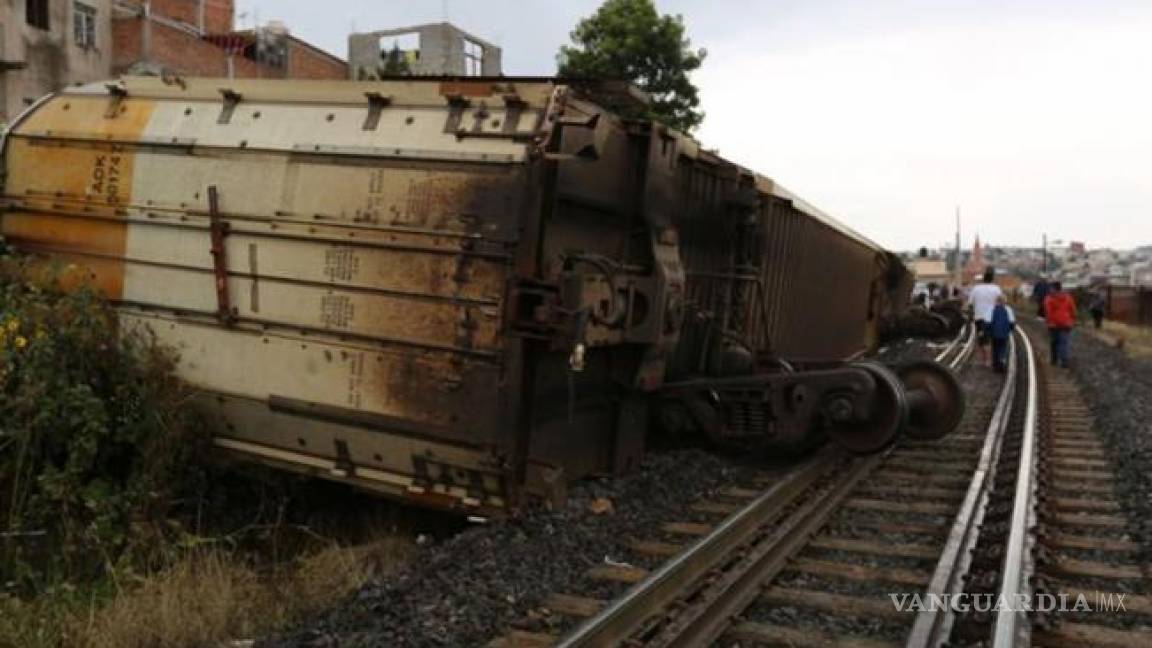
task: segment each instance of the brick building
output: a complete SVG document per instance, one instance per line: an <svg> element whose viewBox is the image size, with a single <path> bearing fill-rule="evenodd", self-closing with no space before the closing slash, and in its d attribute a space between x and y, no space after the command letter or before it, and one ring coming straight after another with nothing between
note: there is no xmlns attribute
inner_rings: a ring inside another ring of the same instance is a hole
<svg viewBox="0 0 1152 648"><path fill-rule="evenodd" d="M168 72L192 76L347 79L349 66L343 60L292 36L284 25L274 22L254 30L234 30L234 0L0 0L0 125L6 124L39 98L70 84L92 82L124 74L156 74Z"/></svg>
<svg viewBox="0 0 1152 648"><path fill-rule="evenodd" d="M234 0L117 0L111 28L115 45L112 64L113 72L119 74L158 74L164 71L191 76L342 79L348 77L348 66L343 60L291 35L283 23L275 22L255 29L238 31L234 29Z"/></svg>
<svg viewBox="0 0 1152 648"><path fill-rule="evenodd" d="M110 77L113 45L110 24L112 0L0 0L0 123L5 124L42 96L69 84Z"/></svg>

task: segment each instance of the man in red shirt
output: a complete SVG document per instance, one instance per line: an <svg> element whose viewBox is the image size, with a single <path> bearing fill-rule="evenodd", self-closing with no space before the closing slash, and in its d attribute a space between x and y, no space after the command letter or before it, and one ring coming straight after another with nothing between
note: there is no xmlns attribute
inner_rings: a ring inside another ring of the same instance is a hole
<svg viewBox="0 0 1152 648"><path fill-rule="evenodd" d="M1044 300L1045 317L1050 336L1051 364L1067 368L1068 364L1068 342L1071 330L1075 324L1076 308L1074 300L1067 292L1063 291L1061 283L1057 281L1050 284L1050 291Z"/></svg>

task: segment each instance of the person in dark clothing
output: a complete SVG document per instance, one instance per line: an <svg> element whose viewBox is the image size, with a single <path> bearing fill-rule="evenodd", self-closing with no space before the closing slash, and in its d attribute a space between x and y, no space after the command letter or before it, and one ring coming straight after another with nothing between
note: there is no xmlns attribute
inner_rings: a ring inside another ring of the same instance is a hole
<svg viewBox="0 0 1152 648"><path fill-rule="evenodd" d="M1042 275L1035 285L1032 292L1032 298L1037 304L1037 317L1042 319L1045 318L1045 300L1050 291L1050 285L1045 277Z"/></svg>
<svg viewBox="0 0 1152 648"><path fill-rule="evenodd" d="M992 312L991 319L988 325L988 329L992 345L992 364L994 372L1003 373L1007 371L1007 354L1010 336L1015 327L1015 316L1011 308L1007 305L1004 297L1000 295Z"/></svg>
<svg viewBox="0 0 1152 648"><path fill-rule="evenodd" d="M1106 298L1103 289L1099 289L1093 292L1089 304L1089 311L1093 320L1096 330L1101 328L1105 312Z"/></svg>
<svg viewBox="0 0 1152 648"><path fill-rule="evenodd" d="M1061 283L1057 281L1051 283L1051 289L1044 302L1046 322L1050 334L1051 354L1051 363L1055 366L1068 367L1068 346L1070 334L1076 320L1076 307L1072 296L1063 291Z"/></svg>

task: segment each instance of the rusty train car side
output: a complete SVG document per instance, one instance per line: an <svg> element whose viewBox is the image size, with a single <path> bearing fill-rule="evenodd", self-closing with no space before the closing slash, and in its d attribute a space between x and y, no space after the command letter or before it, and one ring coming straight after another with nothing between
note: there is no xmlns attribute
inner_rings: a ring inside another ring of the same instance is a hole
<svg viewBox="0 0 1152 648"><path fill-rule="evenodd" d="M202 404L217 424L217 446L249 459L348 483L425 505L481 512L501 511L528 495L560 491L567 480L592 473L625 471L641 457L649 421L703 430L719 438L792 443L823 432L862 451L882 446L905 427L909 412L929 401L939 408L949 397L943 378L913 399L887 369L849 362L871 347L905 301L911 278L896 258L765 178L701 149L693 139L651 123L623 119L552 79L413 79L369 83L130 78L63 91L27 111L5 136L3 236L19 250L76 263L118 308L123 326L146 326L181 353L179 374L202 391Z"/></svg>

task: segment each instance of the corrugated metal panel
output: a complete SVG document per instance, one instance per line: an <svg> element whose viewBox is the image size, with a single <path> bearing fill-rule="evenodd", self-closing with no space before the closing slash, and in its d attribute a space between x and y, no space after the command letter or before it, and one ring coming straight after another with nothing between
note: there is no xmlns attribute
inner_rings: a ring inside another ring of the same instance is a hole
<svg viewBox="0 0 1152 648"><path fill-rule="evenodd" d="M510 430L500 424L504 371L504 304L525 193L528 133L535 133L550 85L515 87L516 101L459 87L471 103L467 107L432 84L372 84L371 91L391 96L374 130L363 127L369 107L362 84L240 82L228 88L243 96L226 121L220 81L190 80L183 88L152 80L127 80L125 96L95 87L66 91L26 116L8 137L6 197L14 208L2 219L5 238L25 250L48 253L87 268L96 286L122 305L125 326L146 325L181 354L179 373L189 382L235 402L262 402L266 424L253 424L254 409L231 421L232 408L221 413L238 440L279 453L302 451L294 436L289 444L271 425L275 401L322 418L435 438L490 453L511 446ZM402 453L409 436L375 436L374 446L350 449L311 439L306 454L338 460L342 451L389 458L367 463L411 477L421 472L418 455ZM224 241L221 265L231 312L221 320L211 233L217 221ZM518 127L505 131L501 124L512 109L520 112ZM210 189L218 195L217 213L211 213Z"/></svg>
<svg viewBox="0 0 1152 648"><path fill-rule="evenodd" d="M821 221L810 218L785 201L777 201L766 210L767 230L770 251L764 262L765 284L768 292L770 317L774 320L769 332L774 352L784 357L826 360L849 357L867 349L874 339L875 323L866 320L871 283L879 272L875 262L877 251L841 234Z"/></svg>

